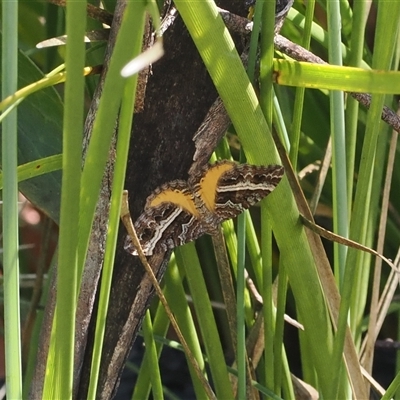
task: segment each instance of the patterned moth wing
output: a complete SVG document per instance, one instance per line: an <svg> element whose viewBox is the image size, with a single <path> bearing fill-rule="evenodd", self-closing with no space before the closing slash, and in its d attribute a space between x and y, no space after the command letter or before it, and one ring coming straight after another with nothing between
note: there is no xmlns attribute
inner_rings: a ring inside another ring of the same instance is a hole
<svg viewBox="0 0 400 400"><path fill-rule="evenodd" d="M189 182L176 180L162 186L147 198L145 209L134 225L141 245L145 255L149 256L155 253L160 253L194 240L206 233L213 234L217 231L220 222L235 217L268 195L279 184L284 172L284 168L280 166L255 166L247 164L239 164L229 161L224 161L205 167L200 173L190 178ZM137 251L128 235L125 244L125 249L133 255L137 255Z"/></svg>
<svg viewBox="0 0 400 400"><path fill-rule="evenodd" d="M206 232L199 218L199 214L195 206L192 193L189 190L186 182L177 180L162 186L156 190L153 194L148 197L144 211L137 220L134 225L141 246L145 255L150 256L156 253L161 253L188 242L196 239ZM124 248L133 255L138 255L137 250L134 246L129 236L127 235Z"/></svg>
<svg viewBox="0 0 400 400"><path fill-rule="evenodd" d="M231 167L221 174L217 182L213 209L220 222L235 217L260 201L275 189L284 174L284 167L274 165L266 166L257 166L246 164L239 164L231 163Z"/></svg>

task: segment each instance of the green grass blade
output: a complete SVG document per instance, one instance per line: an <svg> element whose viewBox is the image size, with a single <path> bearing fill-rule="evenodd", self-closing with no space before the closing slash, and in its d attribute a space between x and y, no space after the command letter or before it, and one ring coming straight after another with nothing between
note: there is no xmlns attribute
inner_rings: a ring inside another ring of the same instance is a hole
<svg viewBox="0 0 400 400"><path fill-rule="evenodd" d="M124 66L139 53L137 46L137 40L142 38L141 32L137 31L135 25L137 17L135 13L137 2L127 2L126 8L111 59L95 120L82 174L81 199L82 203L79 236L78 267L82 269L87 249L91 227L104 170L108 157L108 153L122 96L126 80L119 74Z"/></svg>
<svg viewBox="0 0 400 400"><path fill-rule="evenodd" d="M223 222L222 226L227 248L228 253L230 260L233 273L233 278L238 279L238 239L234 227L233 221L228 220L228 221ZM248 290L245 290L243 299L243 309L244 307L246 325L251 326L253 322L254 317L253 312L251 305L251 301L250 296ZM246 221L249 219L249 215L247 215ZM246 211L247 214L249 213Z"/></svg>
<svg viewBox="0 0 400 400"><path fill-rule="evenodd" d="M14 399L22 398L22 377L20 331L19 269L18 240L18 194L17 171L17 111L13 110L3 122L2 135L2 164L4 177L3 200L3 255L4 277L4 325L5 347L6 379L7 385L6 390L7 398ZM18 1L13 2L3 2L2 7L2 56L2 98L12 95L17 89L18 63Z"/></svg>
<svg viewBox="0 0 400 400"><path fill-rule="evenodd" d="M350 238L360 243L365 243L367 235L368 222L370 215L371 194L373 170L377 145L379 127L381 123L380 117L384 99L384 95L377 95L372 97L372 102L368 115L366 131L363 145L359 172L350 229ZM398 20L400 13L400 3L393 3L379 2L378 15L373 61L373 68L380 70L389 70L392 58L395 40L395 35L388 37L385 32L398 30ZM358 273L358 269L362 267L361 261L364 257L353 249L349 249L348 254L342 296L342 300L340 305L337 336L335 343L334 356L334 362L336 366L342 356L344 338L352 296L353 289L357 283L356 278ZM356 333L356 326L351 325L352 332ZM357 311L352 309L351 315Z"/></svg>
<svg viewBox="0 0 400 400"><path fill-rule="evenodd" d="M153 335L151 318L149 310L147 310L144 318L143 325L144 340L145 342L148 364L150 371L150 377L153 397L155 400L159 400L163 399L163 392L160 371L158 363L158 359L157 354L155 343Z"/></svg>
<svg viewBox="0 0 400 400"><path fill-rule="evenodd" d="M343 92L339 91L330 91L330 122L332 145L332 162L333 226L334 232L344 237L348 237L347 196L346 163L346 158L344 122L344 99ZM329 62L333 65L342 66L343 62L341 48L341 17L338 1L327 1L328 24ZM344 275L347 250L345 246L334 243L334 271L340 292ZM343 373L343 363L338 360L338 367L334 376L332 390L328 398L333 398L344 395L344 386L339 384L339 379Z"/></svg>
<svg viewBox="0 0 400 400"><path fill-rule="evenodd" d="M19 182L49 173L55 171L62 169L62 154L57 154L57 155L46 157L42 159L37 160L18 166L17 171L17 178ZM3 187L3 173L0 172L0 191Z"/></svg>
<svg viewBox="0 0 400 400"><path fill-rule="evenodd" d="M183 281L185 273L183 268L178 269L177 261L173 258L166 273L165 280L165 294L172 311L175 316L188 345L197 361L201 370L206 374L204 357L203 356L200 341L201 343L201 338L196 330L196 326L186 295L184 288ZM206 393L190 363L188 363L190 373L196 394L196 398L206 398Z"/></svg>
<svg viewBox="0 0 400 400"><path fill-rule="evenodd" d="M264 373L265 385L272 390L276 389L275 383L274 356L273 341L275 326L275 313L273 308L272 293L272 230L268 215L266 214L264 205L261 212L262 223L261 224L261 245L262 267L263 274L261 291L263 299L264 331ZM263 23L261 29L260 58L260 104L267 123L271 132L274 107L274 103L273 78L272 80L274 48L273 42L275 17L275 6L274 2L270 1L265 3L263 14Z"/></svg>
<svg viewBox="0 0 400 400"><path fill-rule="evenodd" d="M273 296L272 259L272 231L270 223L266 214L266 208L262 207L261 216L262 214L262 242L261 246L262 252L262 291L264 323L264 345L265 381L265 385L276 393L281 389L276 386L278 383L275 379L276 373L275 369L274 350L275 318L275 311L273 305Z"/></svg>
<svg viewBox="0 0 400 400"><path fill-rule="evenodd" d="M237 327L236 325L237 344L236 359L238 374L237 398L242 399L246 398L246 348L245 325L245 312L244 308L245 286L245 248L246 244L245 237L246 214L242 214L238 218L237 234L238 238L238 269L236 287Z"/></svg>
<svg viewBox="0 0 400 400"><path fill-rule="evenodd" d="M8 107L12 107L16 100L19 102L23 100L28 96L44 88L52 86L65 81L66 79L66 72L60 72L59 74L51 76L47 76L38 81L28 85L23 88L19 90L12 96L7 96L4 100L0 102L0 111L6 110L3 113L0 119L1 122L3 116L7 110Z"/></svg>
<svg viewBox="0 0 400 400"><path fill-rule="evenodd" d="M88 395L88 399L94 399L96 396L98 377L100 367L107 312L111 287L116 245L120 218L120 211L123 191L130 139L137 82L137 75L135 75L126 81L123 102L122 100L119 124L119 130L116 153L116 158L112 188L110 214L103 269L99 300L92 364ZM131 44L138 54L142 44L141 38L143 34L145 14L145 8L143 3L133 3L136 7L134 14L137 17L134 25L136 35L132 35L132 42L135 38L137 40Z"/></svg>
<svg viewBox="0 0 400 400"><path fill-rule="evenodd" d="M257 56L259 43L259 36L261 25L263 11L264 1L256 1L254 8L253 24L253 28L251 34L248 56L247 74L248 73L250 82L254 82L255 72L257 60Z"/></svg>
<svg viewBox="0 0 400 400"><path fill-rule="evenodd" d="M296 88L296 94L294 108L294 112L293 121L291 129L290 152L290 159L294 170L296 171L297 167L297 163L298 157L301 126L303 112L304 98L305 88ZM315 0L307 2L303 39L301 44L303 48L308 49L310 45L311 33L312 21L314 13L315 5Z"/></svg>
<svg viewBox="0 0 400 400"><path fill-rule="evenodd" d="M347 194L346 163L345 133L344 114L344 97L342 91L330 91L330 120L332 143L332 151L333 215L334 232L344 237L348 237ZM341 19L338 1L328 1L327 5L328 19L329 62L333 65L342 66L341 37ZM334 243L334 268L335 274L339 283L339 292L342 283L344 272L347 250L345 246Z"/></svg>
<svg viewBox="0 0 400 400"><path fill-rule="evenodd" d="M396 394L398 391L400 387L400 372L398 372L393 380L390 384L385 393L382 397L381 400L389 400L393 398Z"/></svg>
<svg viewBox="0 0 400 400"><path fill-rule="evenodd" d="M215 387L217 398L226 399L233 398L232 388L229 379L226 364L213 313L199 262L196 256L194 244L190 243L175 250L176 259L181 268L184 268L187 280L192 297L203 340L210 366L212 377Z"/></svg>
<svg viewBox="0 0 400 400"><path fill-rule="evenodd" d="M285 266L281 264L279 272L278 290L276 308L276 318L274 340L274 352L275 358L274 362L275 380L274 378L276 392L280 394L281 386L283 389L285 398L293 398L293 386L291 380L291 375L286 356L284 345L284 330L285 322L284 318L286 307L286 299L288 287L288 281Z"/></svg>
<svg viewBox="0 0 400 400"><path fill-rule="evenodd" d="M68 77L65 87L65 105L63 139L63 171L60 218L59 250L57 278L57 303L55 315L55 334L52 341L52 346L56 346L55 358L54 393L55 398L70 398L72 391L75 333L75 314L77 295L77 256L78 238L76 234L79 224L81 161L82 151L84 96L84 77L82 73L85 60L85 46L83 41L86 25L86 1L80 2L68 2L66 13L66 24L68 40L66 51L66 69ZM44 389L44 396L46 396L46 391L48 379Z"/></svg>
<svg viewBox="0 0 400 400"><path fill-rule="evenodd" d="M276 82L282 85L319 89L342 90L353 92L388 94L395 94L400 92L400 72L396 71L369 70L353 67L349 67L320 64L315 64L278 59L280 60L274 60L274 71L276 74Z"/></svg>
<svg viewBox="0 0 400 400"><path fill-rule="evenodd" d="M359 113L359 103L353 98L350 95L347 99L346 110L346 117L345 121L346 125L346 158L347 180L347 193L353 193L353 180L355 168L355 157L357 137L357 129ZM368 2L365 0L362 1L358 1L353 4L354 11L353 16L352 32L350 42L349 61L348 59L349 66L359 67L361 64L363 54L365 30L368 13ZM348 206L349 214L352 207L352 197L349 195L348 202Z"/></svg>

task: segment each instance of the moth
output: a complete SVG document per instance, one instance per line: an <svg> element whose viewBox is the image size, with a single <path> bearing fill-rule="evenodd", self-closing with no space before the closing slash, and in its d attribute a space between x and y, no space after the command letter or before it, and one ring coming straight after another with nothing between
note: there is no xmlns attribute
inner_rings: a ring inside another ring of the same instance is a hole
<svg viewBox="0 0 400 400"><path fill-rule="evenodd" d="M235 217L258 202L274 190L280 181L284 173L284 167L275 165L259 166L247 164L240 164L229 161L222 161L209 165L187 181L175 180L165 184L154 191L148 198L143 212L134 224L141 246L145 255L150 256L156 253L161 253L194 240L206 233L212 235L216 233L221 222ZM128 235L125 241L125 250L134 255L139 254Z"/></svg>

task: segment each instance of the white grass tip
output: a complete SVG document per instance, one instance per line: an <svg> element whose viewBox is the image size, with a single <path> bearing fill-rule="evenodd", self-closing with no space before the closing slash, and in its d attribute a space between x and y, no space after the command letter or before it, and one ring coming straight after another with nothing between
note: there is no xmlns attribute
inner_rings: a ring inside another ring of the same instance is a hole
<svg viewBox="0 0 400 400"><path fill-rule="evenodd" d="M121 75L126 78L131 76L137 73L141 70L147 67L159 59L164 55L164 51L162 41L158 40L153 46L149 48L129 62L129 63L125 65L121 71Z"/></svg>

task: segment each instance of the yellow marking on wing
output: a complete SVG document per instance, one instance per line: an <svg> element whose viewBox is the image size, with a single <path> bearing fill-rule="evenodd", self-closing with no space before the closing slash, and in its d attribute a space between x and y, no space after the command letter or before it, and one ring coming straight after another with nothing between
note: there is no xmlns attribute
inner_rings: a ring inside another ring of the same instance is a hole
<svg viewBox="0 0 400 400"><path fill-rule="evenodd" d="M209 210L213 211L215 208L215 201L217 185L218 181L223 174L228 171L234 168L236 164L232 162L225 162L210 167L204 176L200 181L200 188L199 192L202 199Z"/></svg>
<svg viewBox="0 0 400 400"><path fill-rule="evenodd" d="M190 193L186 191L182 191L178 189L169 189L167 188L156 195L151 201L149 205L152 206L156 206L164 202L170 202L186 210L195 216L199 216L199 212L196 208Z"/></svg>

